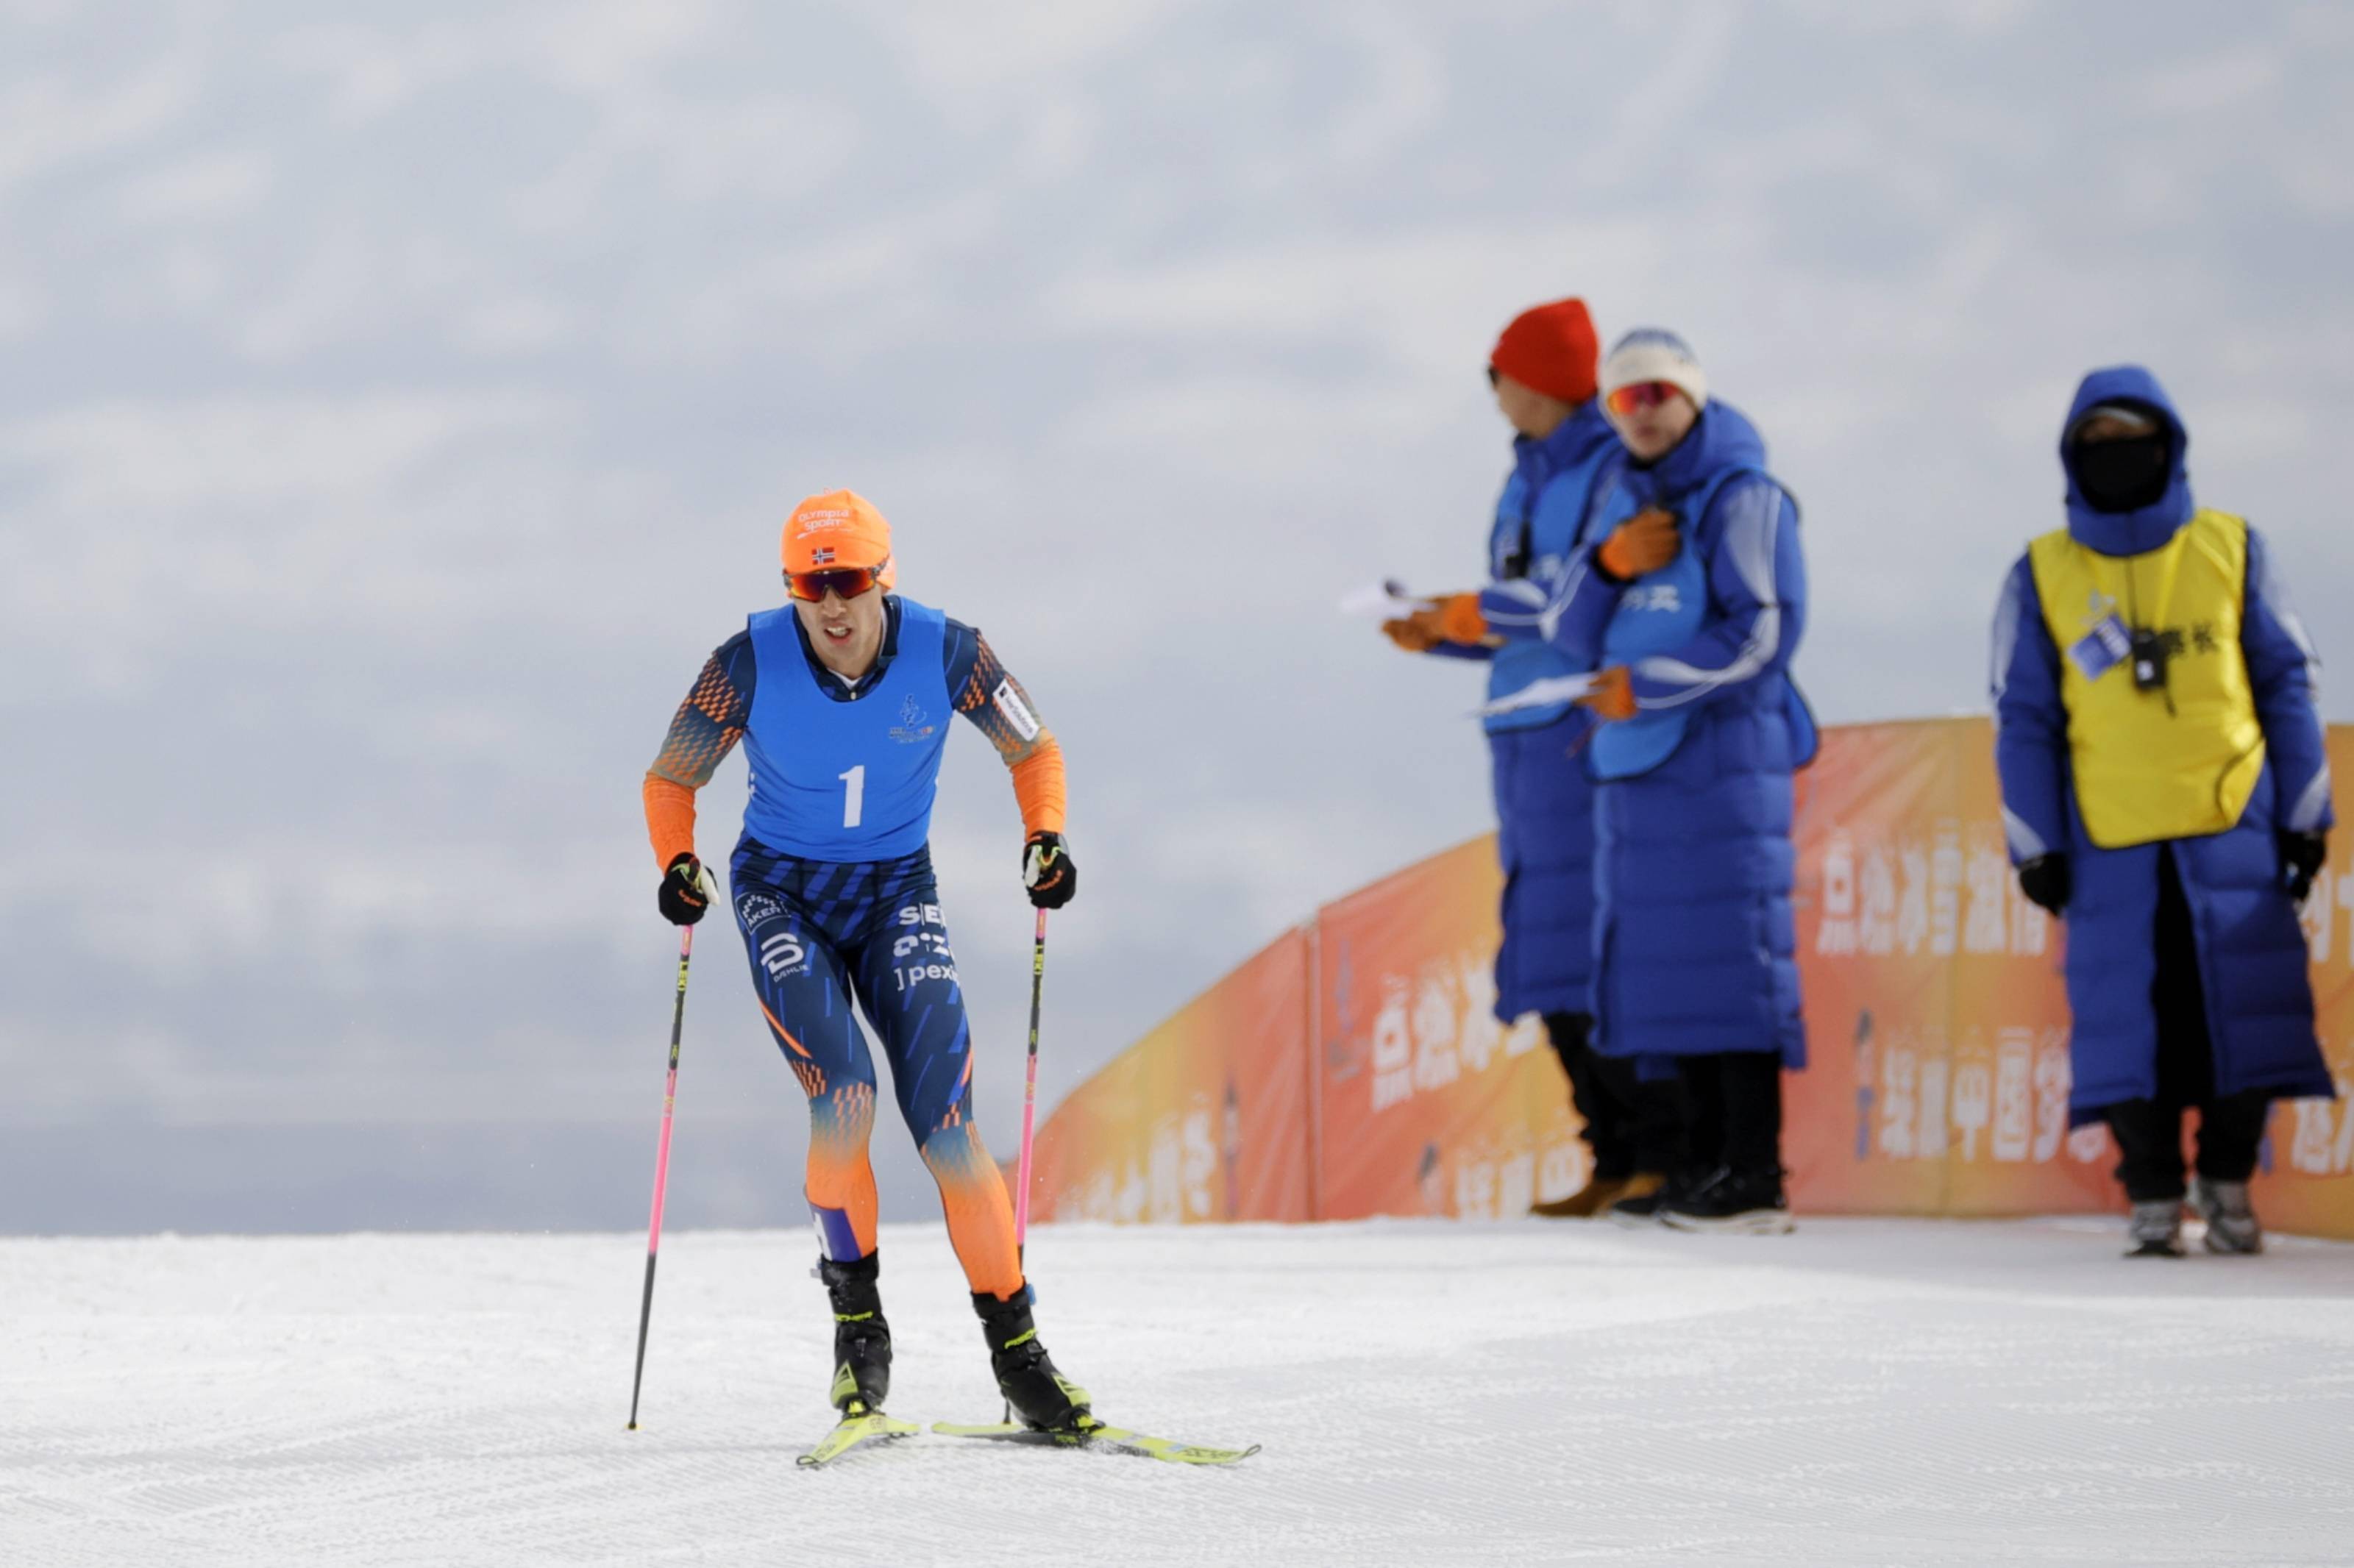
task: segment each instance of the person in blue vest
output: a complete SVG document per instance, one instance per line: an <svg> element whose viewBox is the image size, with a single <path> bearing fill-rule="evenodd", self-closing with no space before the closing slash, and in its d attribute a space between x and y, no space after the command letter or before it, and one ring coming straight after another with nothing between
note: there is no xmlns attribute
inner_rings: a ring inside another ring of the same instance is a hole
<svg viewBox="0 0 2354 1568"><path fill-rule="evenodd" d="M808 1098L811 1121L805 1187L836 1322L832 1402L847 1417L881 1413L888 1390L892 1343L878 1289L877 1194L867 1150L878 1096L875 1069L852 1006L864 1012L889 1058L896 1104L940 1190L950 1242L963 1267L1001 1388L1013 1411L1034 1428L1074 1431L1088 1418L1088 1395L1059 1375L1037 1334L1004 1183L973 1122L971 1035L927 842L949 717L960 714L987 735L1010 769L1025 827L1023 880L1034 906L1058 909L1076 893L1076 871L1063 839L1066 786L1060 747L979 631L891 590L896 572L887 521L861 495L841 491L809 497L793 511L781 542L788 605L758 612L712 655L675 717L642 790L663 916L680 925L699 922L716 891L695 850L695 794L740 738L748 753L750 796L729 869L733 902L762 1015Z"/></svg>
<svg viewBox="0 0 2354 1568"><path fill-rule="evenodd" d="M1584 1188L1532 1208L1543 1217L1591 1217L1619 1198L1657 1188L1674 1140L1673 1110L1665 1093L1638 1082L1632 1065L1598 1056L1589 1046L1592 891L1591 787L1578 754L1591 722L1562 696L1486 717L1504 885L1494 1013L1504 1023L1538 1012L1564 1069L1592 1159ZM1489 541L1487 588L1452 596L1384 628L1403 649L1488 662L1490 705L1584 668L1541 638L1536 621L1575 545L1594 480L1618 445L1595 398L1598 345L1585 304L1575 297L1530 308L1504 327L1487 368L1498 407L1513 430L1514 464L1496 507Z"/></svg>
<svg viewBox="0 0 2354 1568"><path fill-rule="evenodd" d="M1807 594L1795 500L1766 471L1763 439L1739 410L1710 397L1702 367L1679 336L1645 328L1622 337L1602 366L1601 396L1625 450L1596 489L1596 510L1540 620L1546 638L1576 663L1597 670L1594 690L1578 701L1601 722L1586 752L1596 782L1596 1049L1677 1076L1683 1103L1684 1153L1660 1192L1615 1203L1613 1218L1686 1228L1780 1232L1790 1228L1780 1155L1781 1071L1805 1065L1805 1043L1792 907L1794 773L1813 758L1817 732L1787 670L1806 627Z"/></svg>
<svg viewBox="0 0 2354 1568"><path fill-rule="evenodd" d="M2005 579L1991 637L1997 757L2009 850L2027 897L2066 920L2073 1124L2105 1121L2119 1149L2131 1255L2179 1256L2186 1196L2206 1223L2202 1245L2218 1254L2258 1253L2263 1234L2247 1192L2272 1100L2333 1093L2317 1039L2299 907L2324 865L2333 806L2323 729L2315 706L2315 650L2287 600L2264 537L2241 518L2197 505L2187 472L2188 429L2151 373L2128 365L2093 372L2080 385L2062 430L2066 524L2036 538ZM2196 1181L2185 1185L2182 1115L2200 1111Z"/></svg>

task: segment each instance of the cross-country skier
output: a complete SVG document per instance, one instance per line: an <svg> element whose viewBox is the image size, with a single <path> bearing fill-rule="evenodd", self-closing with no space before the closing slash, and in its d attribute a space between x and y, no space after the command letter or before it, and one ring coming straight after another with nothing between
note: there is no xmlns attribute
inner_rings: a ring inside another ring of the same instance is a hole
<svg viewBox="0 0 2354 1568"><path fill-rule="evenodd" d="M2299 906L2325 868L2332 810L2327 755L2314 692L2317 658L2264 536L2242 519L2197 504L2187 471L2188 430L2155 376L2131 365L2096 371L2083 379L2062 429L2066 524L2036 539L2007 577L1995 621L1992 672L2004 821L2025 895L2066 920L2073 1123L2106 1120L2123 1155L2117 1172L2133 1207L2128 1237L2136 1255L2178 1255L2186 1193L2182 1120L2187 1107L2200 1110L2196 1177L2187 1195L2208 1223L2203 1245L2217 1253L2255 1254L2263 1236L2248 1192L2272 1100L2333 1094L2318 1043Z"/></svg>
<svg viewBox="0 0 2354 1568"><path fill-rule="evenodd" d="M642 789L647 823L662 876L659 908L674 924L698 922L716 889L695 851L695 794L740 737L747 742L751 793L729 869L734 905L765 1020L808 1097L811 1120L805 1192L822 1243L820 1271L834 1308L836 1371L829 1397L848 1416L879 1413L888 1391L891 1342L878 1292L877 1193L866 1150L876 1105L876 1073L852 1007L854 998L884 1045L898 1106L937 1183L1001 1389L1015 1414L1033 1428L1076 1431L1089 1404L1087 1393L1060 1376L1038 1337L1004 1184L973 1123L971 1036L928 849L929 820L951 712L980 726L1009 768L1026 831L1023 878L1034 906L1059 909L1076 892L1076 873L1064 841L1066 786L1060 747L979 631L891 590L896 575L888 523L864 497L839 490L808 498L793 511L781 537L788 606L759 612L713 653L675 717Z"/></svg>

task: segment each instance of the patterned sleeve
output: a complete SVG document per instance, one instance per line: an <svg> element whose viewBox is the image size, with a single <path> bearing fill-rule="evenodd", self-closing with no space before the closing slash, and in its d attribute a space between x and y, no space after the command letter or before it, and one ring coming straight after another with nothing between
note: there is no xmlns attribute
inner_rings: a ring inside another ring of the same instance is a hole
<svg viewBox="0 0 2354 1568"><path fill-rule="evenodd" d="M658 864L667 866L678 854L695 851L695 795L742 736L748 720L757 671L748 633L739 632L711 655L691 691L675 714L660 751L645 777L642 793L649 834Z"/></svg>
<svg viewBox="0 0 2354 1568"><path fill-rule="evenodd" d="M1010 771L1027 832L1064 832L1066 802L1065 768L1060 746L1041 720L1021 683L1005 669L979 630L951 621L947 653L949 680L955 707L987 736Z"/></svg>
<svg viewBox="0 0 2354 1568"><path fill-rule="evenodd" d="M649 771L650 775L692 789L700 789L741 737L748 721L754 671L748 633L739 632L710 655L695 685L675 714L660 752Z"/></svg>

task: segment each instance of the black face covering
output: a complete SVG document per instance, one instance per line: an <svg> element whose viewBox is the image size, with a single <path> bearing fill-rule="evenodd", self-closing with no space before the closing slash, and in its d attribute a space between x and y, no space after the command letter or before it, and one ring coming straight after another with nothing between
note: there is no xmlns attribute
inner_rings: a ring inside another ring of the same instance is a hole
<svg viewBox="0 0 2354 1568"><path fill-rule="evenodd" d="M2079 489L2088 504L2101 513L2132 512L2155 503L2164 495L2169 483L2171 459L2168 440L2161 432L2147 436L2075 444L2072 450L2072 468Z"/></svg>

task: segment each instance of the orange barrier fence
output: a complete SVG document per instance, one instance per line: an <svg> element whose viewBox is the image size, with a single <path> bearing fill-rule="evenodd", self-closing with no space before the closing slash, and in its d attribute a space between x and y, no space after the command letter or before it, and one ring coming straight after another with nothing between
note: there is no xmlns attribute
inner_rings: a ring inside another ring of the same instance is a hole
<svg viewBox="0 0 2354 1568"><path fill-rule="evenodd" d="M1039 1130L1033 1213L1043 1218L1166 1222L1341 1219L1383 1214L1506 1218L1583 1183L1585 1156L1561 1071L1533 1016L1503 1027L1490 1016L1499 875L1490 838L1429 858L1325 906L1215 984L1071 1094ZM1988 721L1961 719L1840 727L1827 732L1821 758L1799 777L1797 900L1811 1066L1787 1077L1785 1152L1799 1212L1972 1216L2081 1211L2118 1205L2106 1130L2066 1128L2068 1017L2059 967L2065 928L2021 898L2005 856ZM2266 1223L2285 1231L2354 1238L2354 1107L2343 1097L2276 1106L2256 1190ZM2341 831L2327 878L2306 909L2321 1033L2342 1097L2354 1092L2354 846ZM2331 728L2334 778L2354 778L2354 726Z"/></svg>

